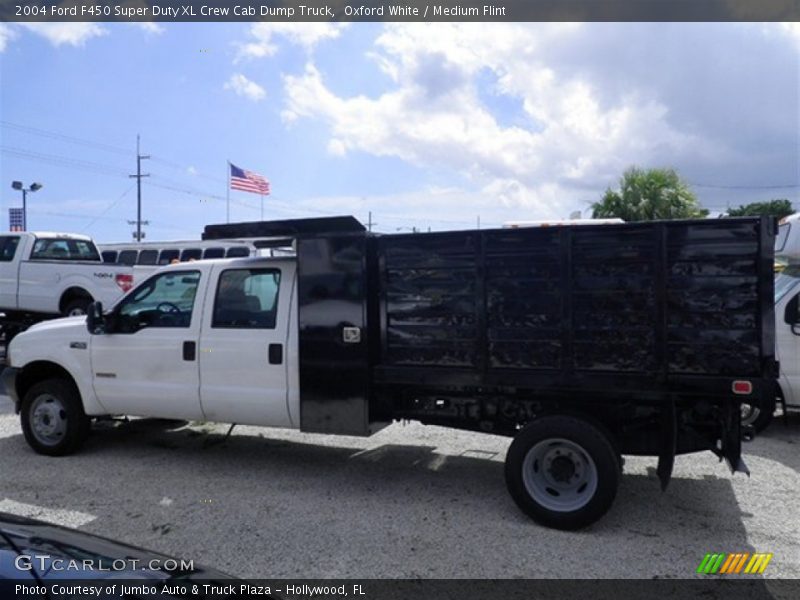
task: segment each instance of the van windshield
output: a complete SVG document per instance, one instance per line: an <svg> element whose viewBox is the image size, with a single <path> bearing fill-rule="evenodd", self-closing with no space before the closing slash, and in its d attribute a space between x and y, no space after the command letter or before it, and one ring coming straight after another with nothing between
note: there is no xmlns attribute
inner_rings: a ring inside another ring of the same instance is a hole
<svg viewBox="0 0 800 600"><path fill-rule="evenodd" d="M776 276L775 283L775 302L777 303L799 283L800 283L800 264L791 264L784 269Z"/></svg>

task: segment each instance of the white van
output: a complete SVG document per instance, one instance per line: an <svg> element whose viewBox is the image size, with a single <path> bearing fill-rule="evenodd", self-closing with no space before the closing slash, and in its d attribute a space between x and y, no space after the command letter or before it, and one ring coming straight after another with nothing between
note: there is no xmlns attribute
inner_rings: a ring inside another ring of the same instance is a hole
<svg viewBox="0 0 800 600"><path fill-rule="evenodd" d="M762 407L742 405L742 423L753 425L757 431L764 429L772 420L776 402L784 403L784 409L800 409L800 260L792 259L776 276L775 282L776 358L780 364L779 388L777 398ZM791 222L794 229L800 229L800 221L796 220Z"/></svg>
<svg viewBox="0 0 800 600"><path fill-rule="evenodd" d="M246 257L256 255L257 251L253 245L245 241L196 241L191 241L106 243L98 245L103 262L116 264L161 266L170 264L175 261L184 262L201 259Z"/></svg>
<svg viewBox="0 0 800 600"><path fill-rule="evenodd" d="M800 213L796 213L780 220L775 245L775 251L776 271L779 271L786 267L790 262L796 262L800 261Z"/></svg>

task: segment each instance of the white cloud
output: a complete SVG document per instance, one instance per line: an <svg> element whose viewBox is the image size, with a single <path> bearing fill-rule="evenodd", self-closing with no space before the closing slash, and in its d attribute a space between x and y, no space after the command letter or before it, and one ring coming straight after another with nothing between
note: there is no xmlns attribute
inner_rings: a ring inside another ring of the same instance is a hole
<svg viewBox="0 0 800 600"><path fill-rule="evenodd" d="M6 24L0 22L0 52L4 51L9 41L10 41L16 37L16 32L10 27Z"/></svg>
<svg viewBox="0 0 800 600"><path fill-rule="evenodd" d="M451 169L473 182L476 187L505 206L529 207L554 217L552 206L574 186L594 182L601 190L631 163L643 164L663 150L688 155L710 155L721 150L714 145L673 127L666 122L667 109L655 99L629 92L610 105L603 105L592 85L578 77L566 77L539 59L538 49L579 32L582 27L566 23L536 26L471 24L426 26L397 24L388 26L376 42L375 57L379 66L396 84L378 97L357 96L341 97L332 92L318 68L309 62L302 74L283 77L288 102L282 114L287 123L302 118L320 119L330 127L329 153L340 157L355 149L379 156L394 156L420 166ZM518 106L517 124L503 124L481 95L488 92Z"/></svg>
<svg viewBox="0 0 800 600"><path fill-rule="evenodd" d="M21 23L20 25L45 38L53 45L58 47L62 45L83 46L87 40L96 37L107 35L108 31L102 27L94 23Z"/></svg>
<svg viewBox="0 0 800 600"><path fill-rule="evenodd" d="M231 76L229 80L225 83L224 88L234 91L237 95L242 96L254 101L260 101L266 97L266 92L263 87L250 80L239 72Z"/></svg>
<svg viewBox="0 0 800 600"><path fill-rule="evenodd" d="M148 21L146 22L136 22L129 24L138 28L139 28L149 35L159 35L165 33L165 28L157 23Z"/></svg>
<svg viewBox="0 0 800 600"><path fill-rule="evenodd" d="M249 32L252 40L240 46L237 60L244 58L259 58L271 56L277 52L278 48L275 38L280 36L292 44L301 46L308 52L312 51L317 44L325 40L337 38L349 24L343 23L333 23L314 22L310 23L258 23L251 26Z"/></svg>
<svg viewBox="0 0 800 600"><path fill-rule="evenodd" d="M341 157L346 155L347 151L347 145L341 140L336 138L332 138L329 142L327 148L329 153L335 156Z"/></svg>
<svg viewBox="0 0 800 600"><path fill-rule="evenodd" d="M186 170L189 175L196 176L198 173L198 171L194 166L190 165Z"/></svg>

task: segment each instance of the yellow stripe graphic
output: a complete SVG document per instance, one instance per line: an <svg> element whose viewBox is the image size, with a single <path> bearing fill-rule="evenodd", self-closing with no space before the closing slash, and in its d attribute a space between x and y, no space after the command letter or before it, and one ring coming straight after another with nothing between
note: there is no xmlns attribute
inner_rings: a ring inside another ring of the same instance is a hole
<svg viewBox="0 0 800 600"><path fill-rule="evenodd" d="M753 554L745 569L744 568L744 573L749 574L751 571L756 562L758 561L759 556L756 552L756 554Z"/></svg>
<svg viewBox="0 0 800 600"><path fill-rule="evenodd" d="M738 554L729 554L722 567L720 570L721 575L722 574L730 573L729 569L735 561L733 560L739 556Z"/></svg>
<svg viewBox="0 0 800 600"><path fill-rule="evenodd" d="M771 560L774 554L770 553L765 555L765 557L758 572L759 574L764 572L768 564Z"/></svg>
<svg viewBox="0 0 800 600"><path fill-rule="evenodd" d="M740 573L745 563L745 562L749 556L749 553L744 553L739 555L741 556L741 557L736 567L734 572L737 574Z"/></svg>

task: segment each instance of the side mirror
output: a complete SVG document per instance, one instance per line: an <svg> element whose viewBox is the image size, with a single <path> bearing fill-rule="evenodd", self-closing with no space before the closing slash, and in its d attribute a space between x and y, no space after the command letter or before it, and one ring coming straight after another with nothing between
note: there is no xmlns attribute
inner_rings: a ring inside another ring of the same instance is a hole
<svg viewBox="0 0 800 600"><path fill-rule="evenodd" d="M105 326L102 302L96 301L90 304L87 310L86 326L90 334L100 334L105 332Z"/></svg>
<svg viewBox="0 0 800 600"><path fill-rule="evenodd" d="M800 336L800 332L796 329L800 324L800 294L796 294L786 305L784 315L784 321L791 326L792 332Z"/></svg>

